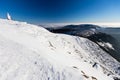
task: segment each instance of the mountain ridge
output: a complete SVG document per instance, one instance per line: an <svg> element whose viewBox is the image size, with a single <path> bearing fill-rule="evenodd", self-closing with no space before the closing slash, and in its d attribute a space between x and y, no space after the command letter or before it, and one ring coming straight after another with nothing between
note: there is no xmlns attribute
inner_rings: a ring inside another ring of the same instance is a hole
<svg viewBox="0 0 120 80"><path fill-rule="evenodd" d="M104 51L96 44L88 39L76 36L72 36L63 34L56 34L52 33L41 27L40 27L23 22L4 20L5 19L0 19L0 25L1 23L0 32L0 60L0 71L1 69L0 76L1 74L0 79L3 80L17 80L31 80L40 80L38 79L45 80L74 80L95 80L93 79L100 80L115 80L114 78L120 77L119 74L120 73L119 69L120 63ZM96 67L92 66L95 65Z"/></svg>
<svg viewBox="0 0 120 80"><path fill-rule="evenodd" d="M106 31L106 28L102 28L102 27L95 25L87 24L83 24L81 25L69 25L57 28L54 28L50 27L45 29L47 29L51 32L56 33L66 34L76 36L83 37L88 39L94 42L99 45L102 49L111 55L115 58L120 62L120 58L119 58L120 56L119 51L120 53L120 49L119 45L120 47L119 39L114 38L114 36L110 34Z"/></svg>

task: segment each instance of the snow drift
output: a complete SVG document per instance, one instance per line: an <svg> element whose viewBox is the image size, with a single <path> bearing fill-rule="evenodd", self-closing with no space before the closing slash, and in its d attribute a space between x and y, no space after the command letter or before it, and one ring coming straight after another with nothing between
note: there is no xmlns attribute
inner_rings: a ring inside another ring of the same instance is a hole
<svg viewBox="0 0 120 80"><path fill-rule="evenodd" d="M120 77L120 63L117 61L112 57L101 49L101 48L91 41L87 39L81 37L65 35L63 34L54 34L41 27L25 23L26 22L11 21L0 19L0 80L112 80L116 79Z"/></svg>

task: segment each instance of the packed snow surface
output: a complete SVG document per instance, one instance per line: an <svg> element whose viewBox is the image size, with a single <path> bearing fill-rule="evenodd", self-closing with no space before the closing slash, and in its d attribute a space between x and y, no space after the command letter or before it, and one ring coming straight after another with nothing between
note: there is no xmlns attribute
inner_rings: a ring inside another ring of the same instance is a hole
<svg viewBox="0 0 120 80"><path fill-rule="evenodd" d="M62 34L55 34L51 33L45 29L34 25L28 24L26 22L10 21L4 19L0 19L0 80L113 80L113 76L119 77L120 72L118 69L120 66L119 62L118 62L113 58L101 49L94 43L87 39L75 36L71 36Z"/></svg>

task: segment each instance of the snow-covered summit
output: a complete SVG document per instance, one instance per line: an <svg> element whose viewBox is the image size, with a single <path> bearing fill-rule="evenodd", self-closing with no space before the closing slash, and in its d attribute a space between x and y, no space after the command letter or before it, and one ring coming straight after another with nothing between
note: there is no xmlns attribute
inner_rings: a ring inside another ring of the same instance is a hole
<svg viewBox="0 0 120 80"><path fill-rule="evenodd" d="M11 21L3 19L0 19L0 80L114 80L113 77L120 77L120 63L118 62L112 57L101 49L101 48L91 41L87 39L80 37L72 36L61 34L54 34L41 27L40 27L30 24L24 23L26 22Z"/></svg>

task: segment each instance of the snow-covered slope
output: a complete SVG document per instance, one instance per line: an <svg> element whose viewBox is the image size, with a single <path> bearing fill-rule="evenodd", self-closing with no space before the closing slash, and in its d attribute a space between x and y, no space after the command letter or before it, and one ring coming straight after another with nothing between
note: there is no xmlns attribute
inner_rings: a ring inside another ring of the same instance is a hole
<svg viewBox="0 0 120 80"><path fill-rule="evenodd" d="M29 24L22 22L14 21L10 21L2 19L0 19L0 80L114 80L113 77L119 77L120 71L120 63L118 62L113 58L105 52L98 46L94 43L87 39L79 37L66 35L62 34L55 34L51 33L45 29L44 28Z"/></svg>
<svg viewBox="0 0 120 80"><path fill-rule="evenodd" d="M113 30L112 29L111 30L111 31L107 31L108 28L103 28L99 26L95 25L87 24L84 24L80 25L69 25L61 27L57 27L53 28L54 27L45 28L51 32L56 33L58 33L70 35L82 37L86 38L94 42L98 45L101 47L99 48L101 48L113 57L120 62L120 41L119 43L120 39L119 38L120 34L118 34L120 30L117 28L115 30L114 29ZM114 33L114 35L108 34L112 32L113 32L113 31L114 30ZM117 32L117 36L116 34ZM109 33L106 33L107 32Z"/></svg>

